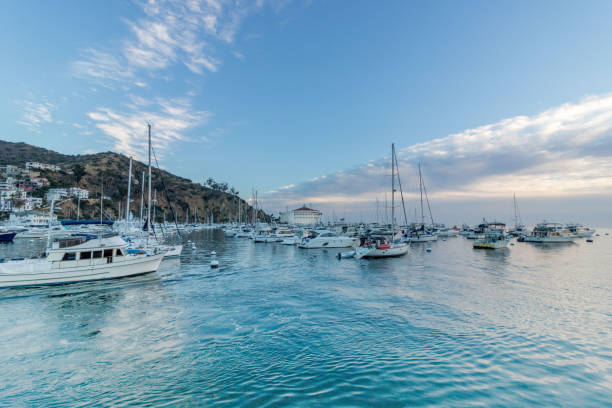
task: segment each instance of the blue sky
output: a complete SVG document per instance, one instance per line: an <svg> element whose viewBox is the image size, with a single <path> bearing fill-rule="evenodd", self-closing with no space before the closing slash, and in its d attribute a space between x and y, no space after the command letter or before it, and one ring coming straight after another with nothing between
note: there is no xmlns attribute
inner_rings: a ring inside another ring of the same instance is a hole
<svg viewBox="0 0 612 408"><path fill-rule="evenodd" d="M421 160L432 195L433 209L446 222L476 221L481 215L507 217L512 210L511 195L516 191L531 222L546 217L612 224L602 203L610 199L611 116L612 68L612 2L515 1L389 1L385 2L347 1L151 1L2 2L0 9L3 91L0 100L0 139L22 141L72 154L110 150L142 157L146 121L151 120L163 167L199 182L211 176L236 186L244 198L256 187L264 197L263 203L270 211L307 202L329 213L372 218L376 197L382 200L389 178L385 176L391 141L400 149L402 176L410 193L415 192L415 164Z"/></svg>

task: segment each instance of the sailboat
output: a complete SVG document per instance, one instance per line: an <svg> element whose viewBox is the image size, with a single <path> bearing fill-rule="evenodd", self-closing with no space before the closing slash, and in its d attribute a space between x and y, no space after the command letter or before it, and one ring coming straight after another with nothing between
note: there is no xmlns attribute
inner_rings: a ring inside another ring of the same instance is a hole
<svg viewBox="0 0 612 408"><path fill-rule="evenodd" d="M437 241L438 236L431 231L427 230L425 224L424 205L423 196L425 193L425 197L430 216L432 227L435 225L434 223L430 205L428 198L427 193L422 175L421 166L419 162L419 179L420 197L421 219L420 224L416 223L407 236L405 236L403 240L409 242L424 242Z"/></svg>
<svg viewBox="0 0 612 408"><path fill-rule="evenodd" d="M355 248L355 255L358 259L365 258L373 258L396 257L405 255L408 251L409 245L403 242L395 242L396 225L395 220L395 180L396 176L395 169L399 170L397 163L394 144L392 144L392 166L391 212L391 234L389 238L385 239L381 237L371 237L361 246ZM398 179L399 181L399 174L397 174Z"/></svg>
<svg viewBox="0 0 612 408"><path fill-rule="evenodd" d="M132 252L128 248L128 244L118 235L96 236L84 234L58 239L52 242L52 233L49 227L46 256L37 258L12 260L5 262L0 262L0 287L17 287L62 284L124 277L154 272L158 269L164 255L156 251L152 253L141 251ZM150 231L151 176L150 169L151 141L149 124L149 181L147 231ZM55 199L52 199L50 209L50 219L52 219Z"/></svg>
<svg viewBox="0 0 612 408"><path fill-rule="evenodd" d="M183 246L182 244L172 245L160 243L155 235L151 235L151 231L153 231L153 223L151 219L151 203L157 201L151 199L152 180L151 171L151 125L148 123L149 149L148 180L148 195L147 216L146 223L143 229L144 231L145 237L134 237L129 239L130 243L129 248L131 250L141 250L151 252L159 252L163 253L165 259L170 258L179 258L182 252ZM128 177L128 194L129 194L131 181L131 158L130 161L130 173ZM144 198L144 182L143 184L143 200ZM129 195L128 196L128 206L129 204ZM125 208L129 211L129 207Z"/></svg>
<svg viewBox="0 0 612 408"><path fill-rule="evenodd" d="M510 233L514 236L526 235L528 232L525 228L524 224L522 222L520 215L516 198L516 194L513 195L514 211L514 217L515 223L514 228Z"/></svg>

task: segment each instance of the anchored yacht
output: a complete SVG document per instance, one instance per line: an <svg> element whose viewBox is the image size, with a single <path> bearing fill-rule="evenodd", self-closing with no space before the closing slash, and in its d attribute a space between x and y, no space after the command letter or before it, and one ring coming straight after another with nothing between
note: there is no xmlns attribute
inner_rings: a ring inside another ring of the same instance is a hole
<svg viewBox="0 0 612 408"><path fill-rule="evenodd" d="M54 242L44 258L10 260L6 262L0 262L0 287L34 286L60 284L125 277L153 272L157 270L163 257L163 253L149 254L141 250L136 253L128 253L127 243L118 236L104 237L96 237L84 235L59 239Z"/></svg>
<svg viewBox="0 0 612 408"><path fill-rule="evenodd" d="M317 230L310 234L313 235L302 239L302 241L298 246L305 249L324 248L337 248L354 247L358 245L359 241L358 239L344 236L340 236L328 230Z"/></svg>
<svg viewBox="0 0 612 408"><path fill-rule="evenodd" d="M499 222L482 223L481 225L486 225L484 232L481 238L474 239L473 248L484 249L499 249L506 248L510 238L506 231L506 224Z"/></svg>
<svg viewBox="0 0 612 408"><path fill-rule="evenodd" d="M564 228L560 223L540 223L534 228L532 233L524 237L524 242L545 243L564 243L573 242L574 237L569 230Z"/></svg>

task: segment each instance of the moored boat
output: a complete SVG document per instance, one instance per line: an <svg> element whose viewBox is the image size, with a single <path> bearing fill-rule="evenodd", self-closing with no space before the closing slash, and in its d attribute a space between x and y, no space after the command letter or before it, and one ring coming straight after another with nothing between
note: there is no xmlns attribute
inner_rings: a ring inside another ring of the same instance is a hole
<svg viewBox="0 0 612 408"><path fill-rule="evenodd" d="M509 241L509 237L505 229L505 224L500 222L481 223L481 225L487 225L481 238L475 239L473 243L473 248L480 249L499 249L506 248Z"/></svg>
<svg viewBox="0 0 612 408"><path fill-rule="evenodd" d="M60 239L54 242L51 248L47 250L46 257L32 259L14 260L0 263L0 287L10 287L51 285L125 277L153 272L157 270L163 257L163 253L149 254L143 251L136 253L128 253L127 243L118 236L106 237L94 237L85 235Z"/></svg>
<svg viewBox="0 0 612 408"><path fill-rule="evenodd" d="M544 222L537 225L534 228L531 234L524 236L523 240L524 242L543 243L568 243L573 242L574 238L568 229L563 228L562 224L556 223L548 223Z"/></svg>

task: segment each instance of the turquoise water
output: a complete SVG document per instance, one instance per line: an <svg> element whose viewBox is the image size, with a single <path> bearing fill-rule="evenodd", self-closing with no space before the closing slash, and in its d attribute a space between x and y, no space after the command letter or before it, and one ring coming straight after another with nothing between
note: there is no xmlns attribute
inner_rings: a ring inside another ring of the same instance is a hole
<svg viewBox="0 0 612 408"><path fill-rule="evenodd" d="M612 405L612 237L603 235L590 244L582 240L573 245L539 246L521 242L502 251L472 250L471 242L461 237L430 243L431 253L416 244L404 258L375 260L335 259L336 250L307 250L276 244L257 244L245 239L225 239L219 230L192 234L198 249L186 247L180 260L164 261L158 273L118 280L40 288L0 290L0 406L90 406L93 402L104 405L308 406L596 406ZM0 246L0 258L37 253L40 243L27 240ZM210 270L208 252L216 249L222 268Z"/></svg>

